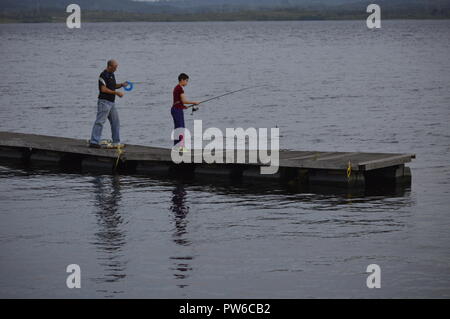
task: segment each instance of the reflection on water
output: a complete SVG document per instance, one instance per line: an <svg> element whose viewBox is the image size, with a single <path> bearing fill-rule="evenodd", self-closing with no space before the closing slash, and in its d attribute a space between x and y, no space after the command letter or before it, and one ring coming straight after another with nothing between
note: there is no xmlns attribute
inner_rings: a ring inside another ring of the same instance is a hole
<svg viewBox="0 0 450 319"><path fill-rule="evenodd" d="M401 260L397 251L389 246L394 242L407 250L409 246L398 240L398 236L407 238L411 223L412 207L417 206L416 199L411 193L410 187L368 189L361 191L326 188L299 188L275 182L244 181L239 183L215 179L203 180L199 179L185 180L161 177L108 175L68 174L57 169L32 169L28 166L8 165L0 168L0 180L10 181L0 185L10 191L0 194L5 210L14 216L46 198L44 211L34 211L37 215L52 212L61 219L60 224L66 222L65 200L74 200L84 206L85 216L78 214L79 220L69 219L75 230L90 241L86 243L93 252L87 263L93 289L89 292L104 297L129 297L137 289L143 296L158 297L161 292L173 297L188 296L194 291L201 294L202 284L195 279L199 276L213 278L224 290L233 289L238 283L230 284L226 279L241 274L248 286L241 291L251 294L252 276L288 276L293 282L301 275L318 267L329 266L331 271L338 265L356 266L351 263L366 259L369 251L374 251L390 264ZM5 241L12 245L23 241L22 230L13 228L12 235L5 236ZM41 240L47 243L61 237L57 229L53 239L51 230ZM42 226L28 219L24 224L42 231ZM270 296L278 296L268 285L261 288ZM219 286L210 285L207 289L220 295ZM59 246L62 255L72 255ZM54 196L54 189L58 189L58 197ZM39 260L49 257L39 254ZM19 203L16 198L28 199ZM205 264L205 255L211 264ZM303 293L300 286L296 292ZM134 219L128 220L131 213ZM44 229L53 227L44 225ZM287 292L281 296L289 296Z"/></svg>
<svg viewBox="0 0 450 319"><path fill-rule="evenodd" d="M173 236L173 241L180 246L190 246L191 242L188 238L188 234L187 229L188 221L186 218L189 212L189 208L186 197L187 194L183 184L177 183L172 192L172 204L170 209L173 213L173 217L175 225ZM194 257L183 255L181 256L174 256L169 259L173 260L173 267L170 269L174 270L174 278L182 280L189 278L189 272L193 270L190 264ZM179 284L178 287L183 288L189 286L186 284Z"/></svg>
<svg viewBox="0 0 450 319"><path fill-rule="evenodd" d="M95 197L95 213L97 220L98 229L95 235L95 241L91 243L97 247L99 265L104 269L103 276L94 280L99 282L110 283L114 283L119 281L126 277L126 261L124 261L124 254L123 249L126 242L126 235L124 229L123 218L119 210L121 198L121 177L117 175L113 176L94 176L92 181ZM112 293L106 290L102 290L103 293ZM113 294L122 293L115 290Z"/></svg>
<svg viewBox="0 0 450 319"><path fill-rule="evenodd" d="M172 205L170 208L174 214L175 228L174 238L174 242L182 246L188 246L192 243L186 238L187 231L186 230L187 226L187 222L186 218L189 212L189 207L186 203L186 192L184 186L178 183L172 193Z"/></svg>

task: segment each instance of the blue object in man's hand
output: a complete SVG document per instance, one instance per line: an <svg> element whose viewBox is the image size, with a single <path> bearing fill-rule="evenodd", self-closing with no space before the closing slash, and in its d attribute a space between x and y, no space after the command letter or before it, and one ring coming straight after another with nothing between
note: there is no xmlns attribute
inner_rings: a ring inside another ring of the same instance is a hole
<svg viewBox="0 0 450 319"><path fill-rule="evenodd" d="M127 85L127 86L124 87L124 90L127 91L131 91L133 88L133 83L129 81L126 81Z"/></svg>

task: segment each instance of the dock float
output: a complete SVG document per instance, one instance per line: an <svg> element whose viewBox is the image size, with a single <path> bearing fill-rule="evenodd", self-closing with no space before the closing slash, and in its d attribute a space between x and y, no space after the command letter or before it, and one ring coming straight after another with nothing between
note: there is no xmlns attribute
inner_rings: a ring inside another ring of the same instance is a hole
<svg viewBox="0 0 450 319"><path fill-rule="evenodd" d="M0 132L0 158L25 163L43 163L79 169L84 172L93 172L127 174L161 175L181 174L195 176L199 175L235 179L275 179L307 185L337 185L341 187L365 187L374 184L407 185L411 184L411 169L404 165L415 158L415 154L347 152L324 152L280 150L279 155L279 171L275 174L263 176L260 172L261 163L235 163L209 164L205 162L175 164L171 157L171 149L127 144L123 150L109 149L95 149L87 147L87 141L79 139L9 132Z"/></svg>

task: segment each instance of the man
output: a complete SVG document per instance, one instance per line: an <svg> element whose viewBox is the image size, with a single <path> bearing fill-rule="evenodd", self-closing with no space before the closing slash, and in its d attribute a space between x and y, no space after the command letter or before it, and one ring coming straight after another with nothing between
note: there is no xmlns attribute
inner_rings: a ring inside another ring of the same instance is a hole
<svg viewBox="0 0 450 319"><path fill-rule="evenodd" d="M178 138L174 140L174 145L178 145L180 148L180 150L184 150L184 137L182 133L180 135L179 132L180 130L185 128L184 115L183 110L188 108L183 104L189 104L198 105L200 102L190 101L186 99L183 87L187 86L189 80L189 76L185 73L181 73L178 77L178 85L174 88L173 93L173 104L171 110L171 114L173 118L174 124L175 134L178 134Z"/></svg>
<svg viewBox="0 0 450 319"><path fill-rule="evenodd" d="M115 96L123 97L124 93L115 90L127 86L127 82L116 84L114 73L117 69L118 65L117 61L113 60L109 60L107 63L107 67L100 75L98 83L99 90L98 103L98 108L96 120L93 127L89 147L94 148L101 148L100 141L104 123L108 119L111 125L112 139L112 148L121 148L125 146L120 143L120 123L118 113L115 104Z"/></svg>

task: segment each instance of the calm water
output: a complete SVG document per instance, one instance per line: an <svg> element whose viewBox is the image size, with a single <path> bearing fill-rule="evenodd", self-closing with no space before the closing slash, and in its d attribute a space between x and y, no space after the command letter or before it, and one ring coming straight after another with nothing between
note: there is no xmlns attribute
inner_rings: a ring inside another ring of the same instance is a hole
<svg viewBox="0 0 450 319"><path fill-rule="evenodd" d="M207 181L181 181L135 176L103 176L0 164L0 297L207 297L287 297L450 297L450 89L450 21L385 21L381 30L369 31L361 21L341 22L141 23L83 24L81 30L68 30L64 24L0 25L0 62L3 71L0 80L0 130L83 138L88 139L96 110L97 78L108 58L118 59L117 80L145 81L119 101L123 142L170 147L171 118L170 114L171 92L181 71L192 76L186 95L196 100L255 84L266 87L233 95L206 105L194 118L202 119L204 127L280 127L282 148L307 150L401 152L417 153L417 158L411 165L414 183L406 189L349 194L324 191L292 192L277 185L211 183ZM82 290L67 290L65 267L75 262L82 268ZM373 263L382 267L382 289L370 290L366 287L366 266ZM186 114L188 127L194 119Z"/></svg>

